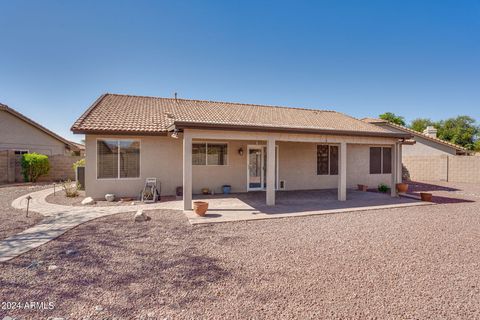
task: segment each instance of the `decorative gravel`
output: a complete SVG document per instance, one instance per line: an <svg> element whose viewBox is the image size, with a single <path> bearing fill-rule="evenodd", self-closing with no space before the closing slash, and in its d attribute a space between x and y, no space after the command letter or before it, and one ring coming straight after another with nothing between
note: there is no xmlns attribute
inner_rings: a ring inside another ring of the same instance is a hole
<svg viewBox="0 0 480 320"><path fill-rule="evenodd" d="M50 203L62 205L83 206L81 203L83 199L85 199L85 191L79 191L79 195L76 197L66 197L64 190L60 190L53 194L47 196L46 201ZM110 202L104 200L96 201L96 203L90 206L100 207L109 206L120 206L131 205L132 203L136 205L143 203L139 200L127 201L122 201L119 199L114 200L116 201ZM163 196L161 201L167 201L176 200L176 198L167 196L167 197Z"/></svg>
<svg viewBox="0 0 480 320"><path fill-rule="evenodd" d="M80 226L48 244L0 266L0 295L2 301L41 301L54 303L54 310L20 310L9 312L9 316L30 318L49 317L106 319L114 317L122 319L224 319L228 318L309 319L476 319L480 318L480 202L458 202L460 203L304 217L195 226L190 226L181 211L150 211L151 220L143 223L133 223L133 213L110 216ZM474 199L480 193L480 187L467 189ZM8 313L0 309L1 316Z"/></svg>
<svg viewBox="0 0 480 320"><path fill-rule="evenodd" d="M41 184L36 185L16 185L12 186L4 185L0 186L0 239L3 239L20 232L32 226L40 221L43 216L34 212L29 212L29 217L26 217L26 213L25 211L13 209L10 205L13 200L23 195L49 187L51 185Z"/></svg>

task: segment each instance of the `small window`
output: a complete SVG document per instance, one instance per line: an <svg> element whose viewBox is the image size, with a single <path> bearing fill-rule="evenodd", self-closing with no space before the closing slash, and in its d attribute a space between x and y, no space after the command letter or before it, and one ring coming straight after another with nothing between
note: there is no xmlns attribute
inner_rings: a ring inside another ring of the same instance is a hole
<svg viewBox="0 0 480 320"><path fill-rule="evenodd" d="M338 175L338 161L339 155L338 146L322 145L317 145L317 175Z"/></svg>
<svg viewBox="0 0 480 320"><path fill-rule="evenodd" d="M192 165L227 165L228 148L228 144L224 143L192 143Z"/></svg>
<svg viewBox="0 0 480 320"><path fill-rule="evenodd" d="M140 142L136 140L97 140L97 178L100 179L136 178L140 177Z"/></svg>
<svg viewBox="0 0 480 320"><path fill-rule="evenodd" d="M15 150L14 153L16 155L21 155L29 153L29 151L27 150Z"/></svg>
<svg viewBox="0 0 480 320"><path fill-rule="evenodd" d="M370 147L370 174L390 174L392 170L392 163L391 165L392 157L392 148L388 147Z"/></svg>

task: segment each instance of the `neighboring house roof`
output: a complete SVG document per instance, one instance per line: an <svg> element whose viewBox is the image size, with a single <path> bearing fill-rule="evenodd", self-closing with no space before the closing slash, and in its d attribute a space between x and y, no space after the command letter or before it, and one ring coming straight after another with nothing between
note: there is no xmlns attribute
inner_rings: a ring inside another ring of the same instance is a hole
<svg viewBox="0 0 480 320"><path fill-rule="evenodd" d="M172 129L200 128L232 129L291 132L309 132L313 133L355 135L409 138L410 134L395 133L338 112L309 109L237 103L181 99L109 94L103 94L72 126L73 133L124 134L165 134Z"/></svg>
<svg viewBox="0 0 480 320"><path fill-rule="evenodd" d="M22 114L8 106L0 103L0 111L5 111L27 123L57 140L58 140L63 143L72 150L77 151L75 150L79 150L78 146L74 143L65 139L46 128L38 123L34 121Z"/></svg>
<svg viewBox="0 0 480 320"><path fill-rule="evenodd" d="M414 137L416 136L447 146L452 148L461 153L469 153L469 150L459 145L437 138L433 137L406 127L390 122L386 120L373 118L365 118L361 120L363 121L380 126L385 125L392 127L407 133L411 133Z"/></svg>

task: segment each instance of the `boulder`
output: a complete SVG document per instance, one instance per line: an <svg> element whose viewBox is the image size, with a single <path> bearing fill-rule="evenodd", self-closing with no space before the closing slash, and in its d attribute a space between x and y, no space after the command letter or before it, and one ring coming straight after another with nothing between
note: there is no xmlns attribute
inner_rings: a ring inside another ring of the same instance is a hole
<svg viewBox="0 0 480 320"><path fill-rule="evenodd" d="M59 267L55 265L51 265L49 266L48 266L47 270L49 271L53 271L57 269Z"/></svg>
<svg viewBox="0 0 480 320"><path fill-rule="evenodd" d="M111 202L113 202L115 199L115 195L113 194L106 194L105 197L106 201Z"/></svg>
<svg viewBox="0 0 480 320"><path fill-rule="evenodd" d="M143 211L144 210L138 210L134 216L135 222L141 222L150 220L150 217L146 215Z"/></svg>
<svg viewBox="0 0 480 320"><path fill-rule="evenodd" d="M92 205L96 203L93 198L89 197L86 197L86 198L82 200L81 204L84 205Z"/></svg>

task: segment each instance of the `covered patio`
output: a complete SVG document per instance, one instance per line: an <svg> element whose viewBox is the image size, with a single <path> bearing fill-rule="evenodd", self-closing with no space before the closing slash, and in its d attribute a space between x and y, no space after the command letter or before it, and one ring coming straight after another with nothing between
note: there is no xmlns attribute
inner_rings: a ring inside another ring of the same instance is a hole
<svg viewBox="0 0 480 320"><path fill-rule="evenodd" d="M323 190L283 191L276 191L276 206L268 206L265 201L266 195L263 191L225 195L195 195L193 200L207 200L209 204L209 209L205 217L199 217L191 210L184 211L191 224L202 224L266 219L329 214L380 209L427 205L432 204L405 197L392 197L388 194L373 192L362 192L347 188L347 201L338 201L337 189L327 189Z"/></svg>
<svg viewBox="0 0 480 320"><path fill-rule="evenodd" d="M386 133L359 133L355 136L350 136L339 132L323 134L282 132L260 132L241 130L231 131L221 130L193 129L187 127L177 126L183 130L183 209L191 212L194 195L199 191L193 192L192 144L202 141L227 141L224 143L232 143L236 141L247 141L247 144L254 143L264 149L265 160L261 170L264 174L259 185L264 192L257 192L253 195L240 195L241 202L245 201L254 203L254 207L261 207L263 212L274 213L278 210L282 211L282 196L277 200L277 193L281 195L282 183L278 184L287 174L291 177L287 181L288 186L285 190L325 189L337 187L336 189L322 192L317 192L315 197L303 198L307 203L301 206L306 208L312 203L312 199L333 202L325 208L336 209L352 207L352 202L340 203L350 199L347 190L359 184L363 184L376 187L381 182L390 186L390 196L394 198L398 197L395 186L397 181L401 181L401 160L403 138L398 138L396 134ZM336 148L336 167L334 175L319 176L314 163L303 162L296 166L292 159L313 159L317 154L310 149L306 150L299 147L301 144L315 147L319 145ZM248 159L242 158L238 160L244 167L236 164L230 167L233 171L220 171L220 166L203 166L202 172L209 174L203 176L203 183L207 185L217 178L227 176L230 180L243 179L237 176L233 177L232 172L246 176ZM379 150L390 149L388 160L378 162L379 167L386 167L385 163L389 164L389 172L382 175L383 171L372 173L368 171L369 147L375 147ZM235 202L229 201L229 211L236 207ZM237 157L234 150L230 150L229 158ZM212 197L213 202L219 202L221 198ZM228 204L224 202L219 206L225 209ZM280 165L278 165L277 150L280 155ZM233 192L239 192L252 191L238 189ZM290 158L285 162L286 150ZM251 210L251 208L246 208L239 204L239 208ZM269 210L268 206L280 206ZM298 194L305 195L305 190ZM321 182L318 177L324 177ZM314 212L319 207L313 207ZM281 176L277 177L280 169ZM198 173L198 166L195 166ZM247 200L252 198L256 200Z"/></svg>

